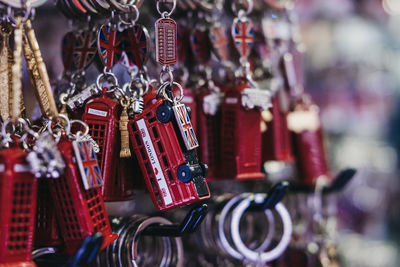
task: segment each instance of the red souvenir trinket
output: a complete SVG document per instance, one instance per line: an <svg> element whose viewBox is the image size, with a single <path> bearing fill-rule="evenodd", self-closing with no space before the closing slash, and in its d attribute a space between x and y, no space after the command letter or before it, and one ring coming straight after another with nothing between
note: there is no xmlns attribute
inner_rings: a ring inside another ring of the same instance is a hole
<svg viewBox="0 0 400 267"><path fill-rule="evenodd" d="M286 95L282 96L281 94L286 94L283 92L277 92L275 96L272 99L272 106L268 111L263 111L262 115L263 123L267 124L262 134L262 162L271 161L284 161L289 162L293 161L290 135L287 124L287 116L288 112L283 109L280 99L282 97L286 97Z"/></svg>
<svg viewBox="0 0 400 267"><path fill-rule="evenodd" d="M293 149L296 160L298 174L298 178L305 184L310 185L314 185L315 182L321 175L331 179L326 159L323 141L323 135L317 106L301 104L295 108L295 110L288 115L288 128L292 131L293 145Z"/></svg>
<svg viewBox="0 0 400 267"><path fill-rule="evenodd" d="M155 206L160 210L166 210L190 204L211 197L208 186L204 179L208 168L203 164L198 162L196 154L193 149L187 149L177 125L172 108L169 101L162 99L158 99L155 103L147 102L146 107L142 113L129 122L129 132L134 151L137 158L149 192ZM179 108L184 105L173 106ZM189 138L189 140L198 140Z"/></svg>
<svg viewBox="0 0 400 267"><path fill-rule="evenodd" d="M157 20L155 24L156 40L156 60L162 65L171 65L177 63L177 25L175 21L171 19L167 18L162 18Z"/></svg>
<svg viewBox="0 0 400 267"><path fill-rule="evenodd" d="M235 88L231 88L225 92L225 97L222 106L222 129L221 152L223 177L227 179L258 179L266 177L261 171L261 132L260 128L261 114L259 110L254 108L250 109L246 109L242 104L242 91L248 88L247 83L242 83Z"/></svg>
<svg viewBox="0 0 400 267"><path fill-rule="evenodd" d="M208 166L208 171L207 180L210 181L220 178L219 174L221 166L221 161L220 157L221 149L220 145L221 135L221 110L220 103L221 99L220 95L204 89L197 97L197 133L199 140L199 146L198 153L200 161L205 162Z"/></svg>
<svg viewBox="0 0 400 267"><path fill-rule="evenodd" d="M62 238L60 234L59 227L57 222L56 213L55 203L52 199L47 179L38 179L38 193L37 204L35 236L34 242L34 246L40 248L40 247L57 246L62 244L63 242Z"/></svg>
<svg viewBox="0 0 400 267"><path fill-rule="evenodd" d="M102 190L104 201L122 201L134 198L133 186L132 182L133 178L130 174L134 175L128 170L129 164L125 164L127 160L119 158L120 146L120 137L118 127L118 123L121 110L119 103L106 96L105 89L102 96L91 100L85 105L85 112L82 119L89 127L89 135L95 140L101 149L97 154L98 161L101 169L104 183Z"/></svg>
<svg viewBox="0 0 400 267"><path fill-rule="evenodd" d="M32 267L37 266L33 263L31 255L33 247L33 243L35 226L36 201L37 195L37 180L31 172L29 165L26 160L27 153L19 148L11 148L0 151L0 241L0 267L14 267L23 266Z"/></svg>
<svg viewBox="0 0 400 267"><path fill-rule="evenodd" d="M101 249L103 249L116 239L118 236L112 233L105 208L103 198L101 194L101 188L93 188L85 190L80 172L76 163L73 143L69 140L67 136L63 135L60 140L57 146L64 159L66 166L64 176L57 179L50 179L50 191L55 202L58 206L57 211L57 215L60 228L65 244L64 254L75 254L82 244L85 238L95 233L101 232L105 238Z"/></svg>

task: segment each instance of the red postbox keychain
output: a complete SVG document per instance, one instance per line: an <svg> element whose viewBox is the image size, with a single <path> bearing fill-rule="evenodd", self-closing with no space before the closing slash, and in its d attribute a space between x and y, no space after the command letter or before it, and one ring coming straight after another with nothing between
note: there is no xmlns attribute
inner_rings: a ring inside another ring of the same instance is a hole
<svg viewBox="0 0 400 267"><path fill-rule="evenodd" d="M331 178L326 158L323 139L323 134L319 114L319 109L314 103L313 105L307 96L303 96L303 99L296 104L292 112L288 116L288 127L292 133L293 147L297 168L299 180L303 183L309 185L314 185L317 179L321 177Z"/></svg>
<svg viewBox="0 0 400 267"><path fill-rule="evenodd" d="M183 87L178 83L173 81L173 76L169 66L176 63L177 58L176 51L176 41L177 27L176 22L169 17L174 8L169 12L164 12L161 19L156 21L156 51L157 61L164 66L161 75L161 87L158 91L159 98L154 101L145 100L145 108L142 113L137 115L129 123L129 131L132 144L150 195L155 206L160 210L166 210L190 204L210 197L209 188L204 178L207 173L207 166L198 162L195 150L198 144L190 119L189 113L185 106L179 102L183 99ZM173 96L173 89L171 85L179 89L180 96ZM162 80L166 75L170 79L166 81ZM159 11L159 2L156 3Z"/></svg>
<svg viewBox="0 0 400 267"><path fill-rule="evenodd" d="M266 177L261 171L261 131L260 127L261 117L261 110L267 110L270 106L270 93L266 90L259 90L250 76L250 65L247 59L253 46L254 35L252 22L245 16L251 11L249 6L249 11L241 10L238 11L238 16L234 21L232 27L232 35L237 49L241 57L240 61L243 66L236 85L226 90L222 106L222 133L221 150L223 178L228 179L258 179Z"/></svg>
<svg viewBox="0 0 400 267"><path fill-rule="evenodd" d="M98 232L102 233L104 237L104 241L101 248L103 249L118 237L112 233L105 208L103 199L100 188L103 184L101 173L94 150L90 141L86 141L85 137L88 133L89 129L87 125L80 121L71 121L71 123L79 122L85 126L85 133L79 132L73 136L70 132L70 123L67 117L62 114L57 117L67 123L66 129L61 129L53 128L53 124L51 120L48 125L49 132L56 136L58 149L62 155L66 166L63 176L57 179L50 179L50 191L54 200L60 206L57 210L57 216L64 242L65 242L64 254L74 254L78 250L85 238Z"/></svg>

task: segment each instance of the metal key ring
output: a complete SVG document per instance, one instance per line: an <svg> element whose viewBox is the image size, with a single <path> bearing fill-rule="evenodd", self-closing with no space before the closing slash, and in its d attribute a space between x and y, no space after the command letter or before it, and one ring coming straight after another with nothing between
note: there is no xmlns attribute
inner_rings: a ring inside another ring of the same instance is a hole
<svg viewBox="0 0 400 267"><path fill-rule="evenodd" d="M129 11L119 15L119 18L122 23L126 25L131 25L133 26L138 21L139 17L139 10L136 5L135 5L129 4L131 5L127 5ZM125 19L124 15L128 15L128 17L126 17L130 20L125 20ZM135 15L131 18L130 17L131 15Z"/></svg>
<svg viewBox="0 0 400 267"><path fill-rule="evenodd" d="M80 131L80 130L75 133L76 134L71 133L71 134L76 135L76 139L80 140L79 139L83 136L85 136L89 135L89 128L88 124L80 120L71 120L70 123L71 127L74 123L82 125L84 128L85 129L84 132Z"/></svg>
<svg viewBox="0 0 400 267"><path fill-rule="evenodd" d="M18 118L18 122L23 126L24 134L23 133L20 139L22 143L25 143L26 138L27 140L28 135L30 135L34 137L34 139L37 139L39 136L39 134L31 129L25 119L21 118Z"/></svg>
<svg viewBox="0 0 400 267"><path fill-rule="evenodd" d="M107 71L106 67L104 71L104 72L99 75L96 80L96 85L99 90L103 90L102 82L106 82L110 83L111 86L109 87L118 87L118 81L116 76L111 72ZM109 93L112 91L106 91Z"/></svg>
<svg viewBox="0 0 400 267"><path fill-rule="evenodd" d="M56 138L56 143L58 142L61 135L61 131L59 131L55 133L52 127L53 121L53 119L61 119L65 121L66 123L66 125L62 127L67 135L69 135L70 134L71 126L70 122L67 116L63 114L59 114L54 118L50 118L47 125L47 129L48 131L52 136Z"/></svg>
<svg viewBox="0 0 400 267"><path fill-rule="evenodd" d="M244 255L230 244L225 234L224 227L225 222L228 215L236 203L244 199L249 199L252 195L248 193L243 193L245 194L238 195L234 197L226 203L220 214L220 217L218 222L218 226L219 240L224 249L228 254L236 259L240 260L244 258ZM272 240L274 232L269 230L267 236L261 245L254 250L258 251L263 251L268 247ZM265 212L268 220L271 225L274 226L274 220L271 212Z"/></svg>
<svg viewBox="0 0 400 267"><path fill-rule="evenodd" d="M160 2L162 1L158 0L157 0L156 5L157 10L159 13L163 18L166 18L172 15L172 14L176 8L176 0L173 0L172 5L173 3L173 5L170 11L169 12L167 11L161 11L160 6Z"/></svg>
<svg viewBox="0 0 400 267"><path fill-rule="evenodd" d="M244 243L240 236L240 232L239 228L240 220L252 201L252 198L244 198L239 204L236 208L232 216L231 225L231 232L233 241L236 247L242 254L245 258L251 261L256 262L264 262L262 263L270 262L278 258L286 249L290 242L292 233L292 223L290 215L285 207L282 203L278 203L275 207L275 209L280 216L282 220L283 226L283 234L281 239L277 245L271 250L266 252L261 252L249 249Z"/></svg>
<svg viewBox="0 0 400 267"><path fill-rule="evenodd" d="M13 141L10 136L12 135L10 134L13 133L15 133L15 126L12 124L11 123L12 129L12 130L11 133L10 133L7 133L7 128L9 124L10 126L11 120L12 119L6 119L2 124L1 130L2 140L1 142L3 146L8 144L8 143Z"/></svg>
<svg viewBox="0 0 400 267"><path fill-rule="evenodd" d="M173 91L173 87L175 86L179 89L180 95L174 96L174 99L171 99L167 94L165 88L166 90L166 87L171 85L169 82L164 82L160 87L157 92L158 95L161 95L160 94L166 99L171 102L175 103L179 103L183 99L184 95L183 88L178 82L172 82L172 86L171 90Z"/></svg>
<svg viewBox="0 0 400 267"><path fill-rule="evenodd" d="M20 1L12 0L0 0L0 2L1 2L10 7L17 8L24 8L24 4ZM31 7L37 7L43 5L48 0L30 0L29 3Z"/></svg>
<svg viewBox="0 0 400 267"><path fill-rule="evenodd" d="M235 14L240 17L239 14L241 10L245 11L244 12L242 16L245 14L247 15L251 13L253 11L254 5L253 0L244 0L243 2L244 6L247 2L247 6L248 5L246 10L241 9L238 9L238 1L240 0L235 0L233 4L232 5L232 9Z"/></svg>

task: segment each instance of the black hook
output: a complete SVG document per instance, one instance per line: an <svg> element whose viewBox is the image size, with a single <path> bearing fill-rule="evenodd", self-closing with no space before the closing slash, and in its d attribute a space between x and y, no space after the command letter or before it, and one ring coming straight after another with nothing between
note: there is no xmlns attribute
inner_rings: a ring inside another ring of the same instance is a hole
<svg viewBox="0 0 400 267"><path fill-rule="evenodd" d="M103 235L101 233L97 233L95 234L90 236L85 239L80 248L74 257L69 260L67 264L64 265L64 267L69 267L88 266L89 264L94 258L99 251L104 239Z"/></svg>
<svg viewBox="0 0 400 267"><path fill-rule="evenodd" d="M261 203L257 203L253 200L248 209L248 211L263 211L267 209L273 209L284 197L288 191L289 186L289 182L285 181L281 181L283 182L280 182L275 185L268 191L267 196L263 202Z"/></svg>
<svg viewBox="0 0 400 267"><path fill-rule="evenodd" d="M175 224L170 225L160 224L156 224L150 225L140 233L143 235L157 236L180 237L186 234L194 233L200 225L204 219L208 212L208 208L207 204L202 204L201 206L195 207L188 213L183 221L179 225Z"/></svg>
<svg viewBox="0 0 400 267"><path fill-rule="evenodd" d="M325 186L322 190L323 195L324 194L328 194L337 192L342 191L354 176L357 172L356 169L351 168L347 168L349 169L342 170L329 185ZM311 186L309 186L297 183L290 183L289 191L295 193L311 193L315 192L315 187Z"/></svg>

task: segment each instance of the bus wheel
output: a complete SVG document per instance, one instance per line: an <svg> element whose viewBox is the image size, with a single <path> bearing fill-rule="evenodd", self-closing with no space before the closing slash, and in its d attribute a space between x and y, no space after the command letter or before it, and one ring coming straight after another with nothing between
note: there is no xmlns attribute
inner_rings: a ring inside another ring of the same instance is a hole
<svg viewBox="0 0 400 267"><path fill-rule="evenodd" d="M172 113L171 108L165 105L162 105L157 108L156 115L158 120L163 123L168 123L171 119Z"/></svg>
<svg viewBox="0 0 400 267"><path fill-rule="evenodd" d="M179 166L177 170L177 175L179 180L185 183L187 183L191 181L192 176L192 172L189 166L185 164Z"/></svg>

